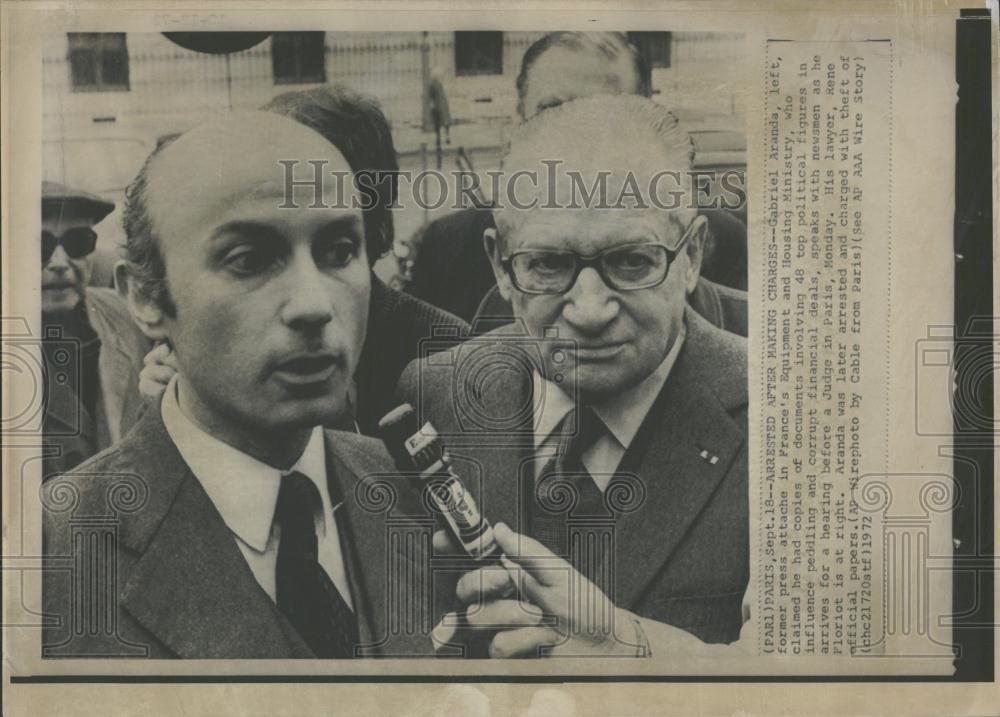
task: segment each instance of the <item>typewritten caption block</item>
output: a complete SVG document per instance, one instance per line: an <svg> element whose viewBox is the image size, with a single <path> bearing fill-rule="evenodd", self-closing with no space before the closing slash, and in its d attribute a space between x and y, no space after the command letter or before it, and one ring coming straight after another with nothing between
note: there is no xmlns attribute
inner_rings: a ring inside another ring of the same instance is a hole
<svg viewBox="0 0 1000 717"><path fill-rule="evenodd" d="M764 273L761 324L764 340L761 422L764 432L760 488L759 587L756 604L761 655L839 655L880 654L882 637L881 518L855 499L862 476L882 469L887 456L885 398L891 277L889 197L891 169L891 46L889 42L769 42L765 58Z"/></svg>

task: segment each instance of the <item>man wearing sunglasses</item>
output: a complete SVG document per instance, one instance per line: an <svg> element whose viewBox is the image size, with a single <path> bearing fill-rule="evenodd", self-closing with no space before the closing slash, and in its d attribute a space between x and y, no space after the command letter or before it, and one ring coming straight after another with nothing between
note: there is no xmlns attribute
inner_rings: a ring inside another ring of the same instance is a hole
<svg viewBox="0 0 1000 717"><path fill-rule="evenodd" d="M83 191L46 181L42 184L41 289L43 336L42 346L47 365L46 408L43 429L46 445L43 462L44 477L66 471L118 440L136 420L146 406L137 389L138 374L149 343L132 319L123 300L110 288L89 287L93 256L98 236L93 227L115 208L113 203Z"/></svg>
<svg viewBox="0 0 1000 717"><path fill-rule="evenodd" d="M516 131L502 166L511 183L484 241L502 295L511 302L516 322L465 344L494 344L497 371L477 367L475 387L462 378L462 355L411 365L401 381L400 391L441 434L453 436L449 449L455 467L477 466L467 477L482 510L498 528L496 540L517 569L473 571L459 579L455 593L474 629L493 631L491 654L496 657L652 655L737 640L744 622L742 602L749 574L746 339L713 326L685 303L698 281L706 227L684 191L654 181L665 170L683 174L691 167L691 140L667 109L643 97L599 96L576 100L539 114ZM538 362L529 376L506 369L513 354L533 355L509 337L519 327L539 341ZM508 418L508 429L467 437L469 402L498 425ZM577 190L592 187L604 174L607 200ZM444 619L438 633L444 640L454 635L455 620ZM569 345L550 349L553 335ZM519 585L519 595L511 596L511 578ZM439 534L438 549L449 547Z"/></svg>

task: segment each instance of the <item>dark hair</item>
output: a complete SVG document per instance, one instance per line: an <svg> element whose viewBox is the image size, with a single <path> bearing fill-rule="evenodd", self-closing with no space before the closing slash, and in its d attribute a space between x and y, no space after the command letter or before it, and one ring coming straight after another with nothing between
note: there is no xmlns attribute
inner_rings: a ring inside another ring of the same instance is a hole
<svg viewBox="0 0 1000 717"><path fill-rule="evenodd" d="M150 168L156 157L180 135L172 135L159 140L155 148L146 159L136 176L126 189L123 210L123 226L126 236L125 253L136 290L148 300L159 306L164 313L172 317L176 315L176 307L169 292L164 261L147 206L148 179Z"/></svg>
<svg viewBox="0 0 1000 717"><path fill-rule="evenodd" d="M651 67L645 58L634 45L630 43L626 35L620 32L588 32L560 31L547 34L536 41L526 50L516 82L518 99L517 110L522 119L526 119L525 115L524 98L527 91L528 77L531 68L546 51L554 47L560 47L579 52L596 50L613 62L627 54L636 73L637 85L635 93L644 97L651 97L652 93Z"/></svg>
<svg viewBox="0 0 1000 717"><path fill-rule="evenodd" d="M397 199L399 168L389 122L375 99L342 86L322 86L313 89L283 93L264 105L263 110L288 117L316 131L337 148L347 161L354 176L367 175L361 186L365 204L364 226L368 258L371 265L391 249L394 236L393 219L390 208Z"/></svg>
<svg viewBox="0 0 1000 717"><path fill-rule="evenodd" d="M347 88L324 86L307 90L282 93L263 106L262 110L290 118L320 134L343 154L356 178L359 173L370 174L370 181L365 182L362 191L367 192L364 222L366 251L372 265L392 247L394 231L390 207L396 200L398 188L398 163L388 121L375 100ZM123 224L126 236L125 252L139 291L169 316L175 316L176 308L170 295L164 263L147 205L148 175L155 158L180 135L162 137L126 191L123 213Z"/></svg>

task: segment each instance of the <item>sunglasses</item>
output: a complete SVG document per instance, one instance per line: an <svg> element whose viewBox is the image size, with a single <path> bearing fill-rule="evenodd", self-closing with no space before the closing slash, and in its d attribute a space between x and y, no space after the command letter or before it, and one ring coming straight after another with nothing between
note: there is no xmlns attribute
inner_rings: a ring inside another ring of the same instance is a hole
<svg viewBox="0 0 1000 717"><path fill-rule="evenodd" d="M81 259L94 251L97 239L97 233L89 227L78 227L69 229L59 237L51 232L43 230L41 235L42 245L42 261L43 265L49 261L57 246L61 245L69 257L73 259Z"/></svg>

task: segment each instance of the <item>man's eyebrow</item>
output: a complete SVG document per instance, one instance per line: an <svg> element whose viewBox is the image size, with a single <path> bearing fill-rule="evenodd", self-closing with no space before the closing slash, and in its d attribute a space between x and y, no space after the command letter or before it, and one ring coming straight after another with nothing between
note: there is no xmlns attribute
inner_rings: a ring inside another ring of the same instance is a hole
<svg viewBox="0 0 1000 717"><path fill-rule="evenodd" d="M216 242L230 236L237 235L247 239L262 240L273 240L281 238L282 232L274 226L266 222L247 220L234 220L218 226L211 234L209 238L209 242ZM314 233L318 234L334 230L359 230L361 223L360 218L354 215L336 217L321 225Z"/></svg>
<svg viewBox="0 0 1000 717"><path fill-rule="evenodd" d="M327 232L333 230L361 230L362 222L359 216L352 214L351 215L336 217L325 223L316 230L316 234Z"/></svg>
<svg viewBox="0 0 1000 717"><path fill-rule="evenodd" d="M268 239L277 237L279 233L275 228L267 223L243 220L238 220L225 223L216 228L209 237L209 241L218 241L228 236L237 235L253 239Z"/></svg>

